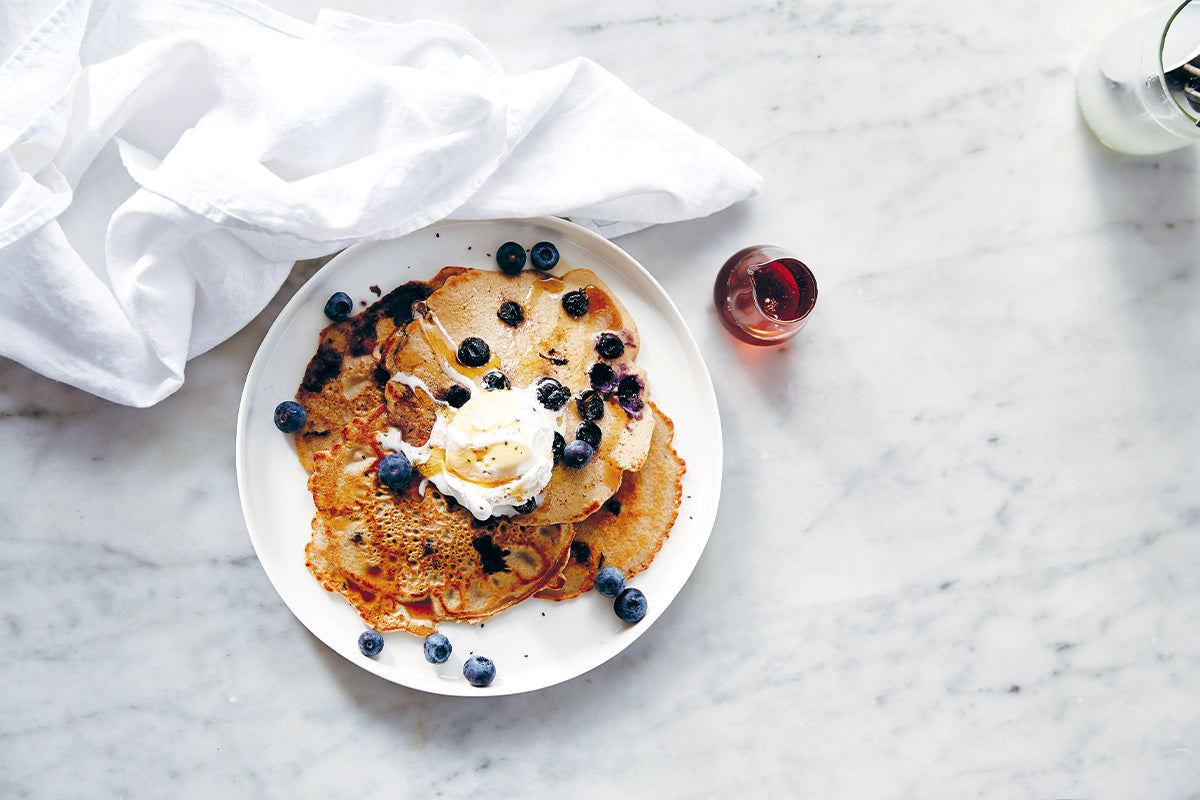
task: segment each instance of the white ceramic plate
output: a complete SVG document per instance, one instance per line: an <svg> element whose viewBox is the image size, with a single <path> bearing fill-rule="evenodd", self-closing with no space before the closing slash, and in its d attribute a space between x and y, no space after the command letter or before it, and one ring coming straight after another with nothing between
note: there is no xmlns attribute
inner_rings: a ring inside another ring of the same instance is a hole
<svg viewBox="0 0 1200 800"><path fill-rule="evenodd" d="M674 304L642 266L607 240L566 221L545 219L444 222L394 240L352 246L324 266L288 302L268 332L248 372L237 425L236 462L243 512L254 548L271 582L296 617L325 644L362 668L408 687L448 695L508 694L540 689L577 676L617 655L656 622L689 577L709 537L717 509L722 470L722 442L718 410L710 377L693 339ZM323 589L306 568L303 550L310 536L314 505L291 438L274 428L272 413L279 401L293 398L324 325L323 304L334 291L345 291L357 302L374 302L378 294L408 281L429 279L446 264L495 270L494 249L509 239L529 247L541 240L553 241L563 257L556 274L571 266L591 269L605 281L626 306L638 326L641 342L638 360L648 371L652 399L675 423L675 448L687 463L680 513L671 534L650 568L630 581L647 595L649 610L642 622L629 626L614 615L611 601L593 591L569 601L527 600L480 625L444 622L439 629L450 638L454 652L446 664L433 666L424 659L421 638L403 632L385 633L385 648L373 659L358 651L357 638L366 626L344 598ZM493 659L498 676L488 688L474 688L461 676L462 663L473 652Z"/></svg>

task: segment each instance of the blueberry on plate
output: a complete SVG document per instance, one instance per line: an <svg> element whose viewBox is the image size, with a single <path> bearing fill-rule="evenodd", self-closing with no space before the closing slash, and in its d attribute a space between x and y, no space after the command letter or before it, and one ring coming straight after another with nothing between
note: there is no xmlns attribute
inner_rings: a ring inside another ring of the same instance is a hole
<svg viewBox="0 0 1200 800"><path fill-rule="evenodd" d="M426 637L423 647L425 659L432 664L441 664L447 661L452 651L452 646L448 638L442 633L436 632Z"/></svg>
<svg viewBox="0 0 1200 800"><path fill-rule="evenodd" d="M459 363L468 367L481 367L489 361L491 356L489 347L483 339L474 336L464 338L458 348L456 356Z"/></svg>
<svg viewBox="0 0 1200 800"><path fill-rule="evenodd" d="M581 418L585 420L598 420L602 418L604 414L604 408L605 402L603 397L597 392L593 390L585 390L577 399L577 409Z"/></svg>
<svg viewBox="0 0 1200 800"><path fill-rule="evenodd" d="M603 332L597 338L594 347L597 353L604 359L610 360L618 358L624 353L625 345L620 337L610 332Z"/></svg>
<svg viewBox="0 0 1200 800"><path fill-rule="evenodd" d="M520 244L511 241L503 244L496 250L496 258L497 264L501 271L509 275L516 275L522 271L526 262L526 252Z"/></svg>
<svg viewBox="0 0 1200 800"><path fill-rule="evenodd" d="M508 377L502 372L498 370L494 370L485 374L482 379L483 386L487 391L506 390L511 389L511 383Z"/></svg>
<svg viewBox="0 0 1200 800"><path fill-rule="evenodd" d="M463 667L463 675L470 684L477 687L485 687L491 684L496 676L496 668L491 659L480 655L474 655L467 659Z"/></svg>
<svg viewBox="0 0 1200 800"><path fill-rule="evenodd" d="M400 490L407 486L413 477L413 469L410 461L404 453L397 452L388 454L381 458L377 466L377 475L380 483L390 490Z"/></svg>
<svg viewBox="0 0 1200 800"><path fill-rule="evenodd" d="M642 381L636 375L627 375L618 382L615 393L619 404L628 414L640 414L643 407L642 393L644 388Z"/></svg>
<svg viewBox="0 0 1200 800"><path fill-rule="evenodd" d="M566 443L565 438L561 433L555 432L553 436L552 445L552 450L553 464L557 465L561 461L565 448Z"/></svg>
<svg viewBox="0 0 1200 800"><path fill-rule="evenodd" d="M294 433L298 431L305 425L307 417L306 411L297 401L287 400L278 404L273 413L274 424L283 433Z"/></svg>
<svg viewBox="0 0 1200 800"><path fill-rule="evenodd" d="M592 387L597 388L603 388L611 384L615 378L615 373L611 366L602 362L595 362L589 370L589 377Z"/></svg>
<svg viewBox="0 0 1200 800"><path fill-rule="evenodd" d="M533 496L523 503L513 506L514 511L518 514L525 514L532 513L537 507L537 497Z"/></svg>
<svg viewBox="0 0 1200 800"><path fill-rule="evenodd" d="M585 420L578 425L575 432L576 439L587 443L594 450L598 449L602 438L602 432L599 426L595 422Z"/></svg>
<svg viewBox="0 0 1200 800"><path fill-rule="evenodd" d="M591 304L585 290L575 290L565 293L562 298L561 304L565 312L573 318L577 318L581 317L587 313Z"/></svg>
<svg viewBox="0 0 1200 800"><path fill-rule="evenodd" d="M353 310L353 302L349 295L344 292L338 291L331 295L324 306L324 314L331 320L335 322L339 322L348 318Z"/></svg>
<svg viewBox="0 0 1200 800"><path fill-rule="evenodd" d="M384 639L381 634L372 630L362 632L358 638L358 646L363 655L370 657L375 657L381 652L384 646Z"/></svg>
<svg viewBox="0 0 1200 800"><path fill-rule="evenodd" d="M564 448L561 460L564 465L571 468L581 468L587 465L591 461L594 451L593 447L587 442L583 440L577 439L566 444Z"/></svg>
<svg viewBox="0 0 1200 800"><path fill-rule="evenodd" d="M554 378L546 377L539 381L536 387L536 397L541 405L551 411L558 411L570 400L571 396L570 390Z"/></svg>
<svg viewBox="0 0 1200 800"><path fill-rule="evenodd" d="M615 599L625 588L625 574L614 566L604 566L596 573L594 584L597 592L603 596Z"/></svg>
<svg viewBox="0 0 1200 800"><path fill-rule="evenodd" d="M639 396L643 390L643 383L636 375L627 375L618 382L616 393L619 399L626 400Z"/></svg>
<svg viewBox="0 0 1200 800"><path fill-rule="evenodd" d="M541 271L547 271L551 270L558 264L560 256L556 246L549 242L543 241L537 243L531 248L529 256L532 266Z"/></svg>
<svg viewBox="0 0 1200 800"><path fill-rule="evenodd" d="M470 400L471 396L471 392L466 387L456 384L447 389L442 398L449 405L454 408L460 408Z"/></svg>
<svg viewBox="0 0 1200 800"><path fill-rule="evenodd" d="M523 309L520 304L513 301L506 300L502 303L497 312L497 317L503 322L511 327L516 327L523 323L525 318Z"/></svg>
<svg viewBox="0 0 1200 800"><path fill-rule="evenodd" d="M636 623L642 620L647 610L647 601L644 594L639 589L630 587L623 590L618 594L614 602L614 611L619 618L628 623Z"/></svg>

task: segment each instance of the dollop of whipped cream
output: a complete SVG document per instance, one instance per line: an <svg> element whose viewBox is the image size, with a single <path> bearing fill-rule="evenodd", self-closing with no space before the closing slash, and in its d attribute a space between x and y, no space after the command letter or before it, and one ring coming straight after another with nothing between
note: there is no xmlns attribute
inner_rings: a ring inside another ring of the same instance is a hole
<svg viewBox="0 0 1200 800"><path fill-rule="evenodd" d="M549 482L553 467L553 436L562 427L561 414L544 408L530 389L483 391L477 389L462 407L441 409L426 445L416 447L404 441L399 430L392 428L378 436L378 441L384 448L404 453L425 478L424 483L431 483L444 495L452 496L478 519L518 514L516 507L539 495Z"/></svg>

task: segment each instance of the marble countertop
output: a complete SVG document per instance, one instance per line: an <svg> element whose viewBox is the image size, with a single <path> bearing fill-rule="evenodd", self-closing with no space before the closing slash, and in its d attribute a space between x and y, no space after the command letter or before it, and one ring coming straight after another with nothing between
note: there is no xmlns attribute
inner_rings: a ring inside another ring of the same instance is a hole
<svg viewBox="0 0 1200 800"><path fill-rule="evenodd" d="M1116 155L1094 142L1075 109L1073 72L1093 39L1153 4L1140 0L873 3L651 0L545 4L472 0L271 0L273 7L310 21L325 4L381 20L442 19L469 29L514 73L588 55L655 104L724 145L767 177L759 197L705 220L652 228L617 241L656 276L684 314L715 378L726 458L719 514L704 556L672 606L629 650L585 675L530 695L453 699L405 689L358 669L311 636L282 603L256 559L240 511L232 447L242 380L272 318L309 273L300 266L271 306L234 338L191 362L183 389L152 409L121 408L0 361L0 542L0 796L12 798L436 796L713 797L1200 798L1200 442L1200 238L1196 149L1141 159ZM709 290L717 268L735 249L763 241L791 248L816 271L822 296L808 329L786 346L758 350L733 342L717 324Z"/></svg>

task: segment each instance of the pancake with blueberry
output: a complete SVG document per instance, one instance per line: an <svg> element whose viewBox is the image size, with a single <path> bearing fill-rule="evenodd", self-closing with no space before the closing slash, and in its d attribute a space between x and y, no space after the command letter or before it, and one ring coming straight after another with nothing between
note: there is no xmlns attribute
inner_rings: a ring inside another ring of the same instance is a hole
<svg viewBox="0 0 1200 800"><path fill-rule="evenodd" d="M671 421L650 403L645 371L636 364L639 334L628 312L593 272L573 269L560 276L447 267L429 282L404 284L358 314L326 327L296 396L308 415L295 440L316 508L306 555L308 568L327 590L343 595L373 628L427 635L443 620L480 621L532 595L561 600L589 589L599 566L611 563L631 575L647 567L669 532L678 510L683 464L671 446Z"/></svg>
<svg viewBox="0 0 1200 800"><path fill-rule="evenodd" d="M385 390L389 421L410 445L423 446L439 420L452 421L455 412L485 393L497 391L529 391L544 408L557 415L556 467L533 507L520 509L526 523L574 522L593 514L619 487L623 473L640 469L649 448L655 420L645 412L648 396L645 371L635 363L639 342L637 328L627 311L595 273L577 268L557 277L527 271L514 276L495 271L460 270L439 279L440 287L414 306L414 320L396 333L382 347L383 367L392 377Z"/></svg>
<svg viewBox="0 0 1200 800"><path fill-rule="evenodd" d="M381 346L397 329L401 329L412 320L412 304L433 292L444 279L454 274L455 268L441 271L432 282L410 282L396 288L354 316L330 324L320 334L316 353L309 362L295 398L307 413L307 421L295 437L298 454L306 469L311 470L313 453L330 448L337 442L342 428L354 418L368 416L385 403L385 388L390 375L381 369Z"/></svg>
<svg viewBox="0 0 1200 800"><path fill-rule="evenodd" d="M677 517L682 495L682 477L687 467L673 447L674 424L650 403L647 408L654 418L654 432L646 460L638 471L625 473L619 489L597 512L574 524L574 538L570 548L571 554L559 576L535 595L540 598L556 600L569 599L591 589L597 572L602 566L612 566L621 570L627 579L647 568L663 545Z"/></svg>
<svg viewBox="0 0 1200 800"><path fill-rule="evenodd" d="M394 469L378 439L386 426L382 407L371 417L352 420L332 448L314 454L309 484L318 510L312 524L312 537L305 549L307 567L326 589L346 597L369 626L379 631L404 630L421 636L434 632L438 622L449 620L472 622L486 619L533 594L562 571L573 535L570 525L527 525L496 518L480 522L453 500L428 487L419 488L410 471Z"/></svg>

